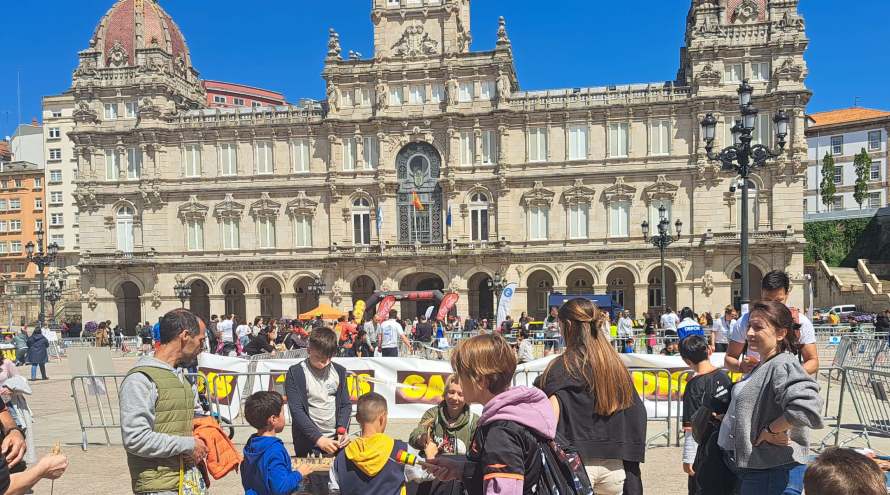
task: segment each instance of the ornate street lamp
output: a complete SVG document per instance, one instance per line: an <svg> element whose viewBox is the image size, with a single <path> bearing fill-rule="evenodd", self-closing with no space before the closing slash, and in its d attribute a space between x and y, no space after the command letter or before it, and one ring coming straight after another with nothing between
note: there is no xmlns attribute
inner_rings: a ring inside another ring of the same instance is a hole
<svg viewBox="0 0 890 495"><path fill-rule="evenodd" d="M315 295L316 299L320 299L320 295L324 293L326 287L323 281L320 277L315 277L313 281L308 285L307 289L311 294Z"/></svg>
<svg viewBox="0 0 890 495"><path fill-rule="evenodd" d="M715 154L712 150L716 131L717 120L712 113L708 113L701 122L701 126L708 160L721 162L721 168L726 171L737 171L740 180L741 194L741 234L740 238L741 262L741 284L740 305L749 304L748 243L748 178L753 168L762 166L769 160L780 156L784 151L790 118L784 110L779 110L773 118L778 149L774 150L761 144L751 145L758 110L752 104L753 89L745 79L738 89L741 120L737 120L731 131L734 143ZM730 190L735 191L735 180Z"/></svg>
<svg viewBox="0 0 890 495"><path fill-rule="evenodd" d="M62 290L60 282L58 279L57 272L53 272L50 276L50 279L45 290L45 298L51 305L52 316L51 321L54 327L57 322L56 319L56 313L55 309L56 303L62 298Z"/></svg>
<svg viewBox="0 0 890 495"><path fill-rule="evenodd" d="M46 267L53 263L58 252L58 245L54 243L49 244L44 252L44 243L43 230L37 232L36 253L35 250L35 242L29 241L25 247L28 261L36 265L38 269L38 276L39 286L38 290L40 299L40 310L38 318L38 324L40 329L44 328L45 310L45 285L44 272Z"/></svg>
<svg viewBox="0 0 890 495"><path fill-rule="evenodd" d="M189 299L191 295L191 287L188 283L187 285L184 280L178 280L173 288L176 296L181 302L181 308L184 308L184 304L185 300Z"/></svg>
<svg viewBox="0 0 890 495"><path fill-rule="evenodd" d="M650 243L659 249L660 253L661 281L661 306L663 311L666 306L666 302L667 298L666 287L665 251L667 247L679 239L681 235L683 222L678 218L674 224L676 235L672 235L670 228L671 224L666 213L666 208L663 204L658 207L659 214L658 233L650 238L649 235L650 226L648 221L644 220L641 225L644 240Z"/></svg>
<svg viewBox="0 0 890 495"><path fill-rule="evenodd" d="M500 272L496 272L493 277L487 280L487 286L496 296L496 304L495 311L496 313L500 303L501 295L504 289L508 284L508 282L504 276Z"/></svg>

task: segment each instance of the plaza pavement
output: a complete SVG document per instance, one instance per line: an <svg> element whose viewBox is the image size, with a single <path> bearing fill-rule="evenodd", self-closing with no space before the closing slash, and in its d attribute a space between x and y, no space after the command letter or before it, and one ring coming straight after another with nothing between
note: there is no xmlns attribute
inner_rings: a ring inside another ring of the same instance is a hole
<svg viewBox="0 0 890 495"><path fill-rule="evenodd" d="M49 451L55 442L61 442L63 451L69 457L70 465L65 475L54 483L53 494L95 493L106 495L129 494L129 476L118 430L110 432L111 446L104 446L104 435L100 429L89 432L90 444L87 451L81 450L81 433L71 394L70 377L67 363L64 359L61 363L52 362L47 367L49 382L32 382L34 394L28 399L35 418L34 428L38 453L42 455ZM680 447L657 447L647 450L647 461L642 467L645 492L663 495L686 494L686 480L680 465ZM238 473L233 473L223 479L212 483L211 493L215 495L243 494ZM847 395L843 413L845 427L841 433L841 440L853 436L850 426L858 421L852 402ZM387 432L396 437L405 439L417 422L404 420L391 420ZM883 453L890 453L890 439L872 437L872 446ZM135 358L114 358L115 369L122 373L134 364ZM235 439L237 448L242 448L250 432L246 429L238 429ZM51 483L44 479L35 489L35 494L51 494ZM825 429L812 433L813 442L820 440L829 430ZM663 423L649 423L649 434L664 428ZM290 445L290 434L288 428L280 435L286 444ZM20 373L30 374L30 367L19 367ZM857 440L852 446L863 446L864 442Z"/></svg>

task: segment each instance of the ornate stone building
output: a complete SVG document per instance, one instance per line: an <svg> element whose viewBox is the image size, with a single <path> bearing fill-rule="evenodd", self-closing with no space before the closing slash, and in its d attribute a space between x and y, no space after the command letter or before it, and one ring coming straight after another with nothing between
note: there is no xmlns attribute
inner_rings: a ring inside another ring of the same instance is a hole
<svg viewBox="0 0 890 495"><path fill-rule="evenodd" d="M79 164L75 197L80 211L84 320L119 317L128 327L179 305L172 288L179 279L192 285L191 307L199 313L291 316L317 303L307 286L317 276L327 285L321 299L347 309L376 289L440 288L460 292L459 314L491 314L494 301L485 281L497 272L520 285L512 308L543 316L549 291L610 293L636 315L662 303L658 252L643 240L640 222L656 220L659 205L684 222L683 237L667 250L668 304L714 310L730 302L738 284L738 205L729 187L734 178L706 160L698 124L706 112L714 112L721 122L721 145L738 110L736 87L746 77L756 87L757 140L772 141L771 116L780 107L794 115L787 154L754 175L752 276L776 267L791 271L796 288L803 284L802 181L806 151L802 113L811 94L804 85L806 36L795 0L691 0L677 78L667 82L539 91L522 91L504 18L488 34L497 38L494 51L471 51L470 0L373 0L374 58L343 55L337 33L331 29L323 74L327 100L294 106L254 109L209 109L182 33L154 0L119 0L103 18L80 59L71 90L76 102L74 140ZM410 316L417 309L404 304L402 310Z"/></svg>

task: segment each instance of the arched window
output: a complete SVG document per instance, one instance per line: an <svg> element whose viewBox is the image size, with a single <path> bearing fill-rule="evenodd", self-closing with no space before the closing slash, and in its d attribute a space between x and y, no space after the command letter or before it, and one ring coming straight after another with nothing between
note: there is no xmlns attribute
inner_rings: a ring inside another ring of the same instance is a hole
<svg viewBox="0 0 890 495"><path fill-rule="evenodd" d="M133 224L135 213L134 209L130 206L121 206L116 213L116 228L117 250L129 254L133 252L134 237L133 228Z"/></svg>
<svg viewBox="0 0 890 495"><path fill-rule="evenodd" d="M471 218L471 239L474 241L487 241L489 237L489 197L484 193L476 193L472 195L469 207Z"/></svg>
<svg viewBox="0 0 890 495"><path fill-rule="evenodd" d="M368 200L364 198L359 198L353 201L352 210L353 234L353 242L357 245L370 245L371 241L370 224L370 204Z"/></svg>

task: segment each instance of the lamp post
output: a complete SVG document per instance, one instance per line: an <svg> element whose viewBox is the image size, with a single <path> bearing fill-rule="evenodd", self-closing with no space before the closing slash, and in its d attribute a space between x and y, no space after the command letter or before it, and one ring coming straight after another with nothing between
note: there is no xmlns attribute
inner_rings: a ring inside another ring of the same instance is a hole
<svg viewBox="0 0 890 495"><path fill-rule="evenodd" d="M56 275L59 272L55 272L50 275L50 279L45 290L45 298L51 305L52 316L51 322L55 328L56 320L56 313L55 309L56 303L62 298L62 290L59 279Z"/></svg>
<svg viewBox="0 0 890 495"><path fill-rule="evenodd" d="M495 318L497 317L497 311L499 307L501 295L503 290L508 284L507 280L500 272L496 272L493 277L489 278L487 281L487 287L495 293L496 297Z"/></svg>
<svg viewBox="0 0 890 495"><path fill-rule="evenodd" d="M38 274L40 305L40 309L38 319L39 328L43 329L45 314L45 285L44 274L45 268L53 262L58 252L58 245L54 243L49 244L44 251L44 243L43 230L37 232L36 253L35 250L35 242L29 241L25 247L28 261L35 264L38 269Z"/></svg>
<svg viewBox="0 0 890 495"><path fill-rule="evenodd" d="M726 171L734 171L738 173L738 186L734 181L730 188L730 192L734 192L736 187L741 187L741 233L740 237L741 271L741 284L740 305L744 306L749 303L748 209L748 179L753 168L761 167L769 160L781 155L785 147L790 117L784 110L779 110L773 118L775 125L775 135L778 147L775 151L762 144L751 144L758 110L752 104L753 89L745 79L738 89L741 117L731 129L733 144L716 153L712 152L716 130L717 120L712 113L708 113L701 122L701 126L708 160L721 162L721 168Z"/></svg>
<svg viewBox="0 0 890 495"><path fill-rule="evenodd" d="M176 296L181 302L181 308L184 308L184 304L185 300L189 299L191 295L191 285L187 284L182 280L178 280L173 288Z"/></svg>
<svg viewBox="0 0 890 495"><path fill-rule="evenodd" d="M306 287L311 294L315 295L316 299L320 301L320 295L324 293L326 287L322 279L318 276Z"/></svg>
<svg viewBox="0 0 890 495"><path fill-rule="evenodd" d="M641 225L644 240L650 243L659 249L660 253L661 281L661 306L663 312L666 305L667 294L666 291L666 285L665 252L666 248L680 238L683 224L681 220L677 219L674 224L676 232L676 236L672 235L670 228L671 223L666 214L666 208L663 203L658 209L659 213L659 221L657 227L658 233L650 238L649 235L650 226L648 221L644 220Z"/></svg>

